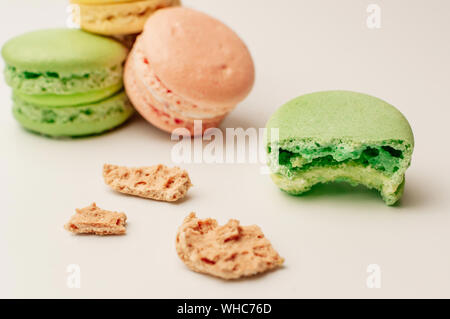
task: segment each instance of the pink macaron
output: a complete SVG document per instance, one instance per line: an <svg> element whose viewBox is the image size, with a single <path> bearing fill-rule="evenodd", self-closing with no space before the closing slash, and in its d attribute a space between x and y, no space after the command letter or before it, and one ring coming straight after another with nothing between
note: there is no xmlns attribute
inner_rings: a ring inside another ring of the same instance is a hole
<svg viewBox="0 0 450 319"><path fill-rule="evenodd" d="M125 68L124 80L127 94L137 110L144 118L155 126L169 133L178 128L185 128L194 135L194 121L202 120L202 132L209 128L218 127L227 114L250 93L254 83L255 71L251 55L246 46L236 33L219 21L203 13L187 8L177 7L157 11L147 22L143 32L138 38L128 58Z"/></svg>

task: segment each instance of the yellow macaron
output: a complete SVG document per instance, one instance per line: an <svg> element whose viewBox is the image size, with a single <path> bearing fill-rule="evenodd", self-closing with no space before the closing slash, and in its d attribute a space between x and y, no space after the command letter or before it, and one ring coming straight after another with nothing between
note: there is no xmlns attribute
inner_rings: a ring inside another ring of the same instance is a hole
<svg viewBox="0 0 450 319"><path fill-rule="evenodd" d="M73 11L74 21L83 29L90 32L105 35L123 35L140 33L143 29L145 23L149 16L159 9L173 6L180 5L180 0L69 0L75 7Z"/></svg>

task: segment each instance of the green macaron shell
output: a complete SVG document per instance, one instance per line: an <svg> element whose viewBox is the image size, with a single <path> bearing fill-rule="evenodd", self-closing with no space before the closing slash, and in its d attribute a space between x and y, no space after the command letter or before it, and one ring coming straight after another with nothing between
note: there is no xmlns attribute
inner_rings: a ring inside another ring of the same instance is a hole
<svg viewBox="0 0 450 319"><path fill-rule="evenodd" d="M405 117L395 108L382 100L368 95L346 91L327 91L304 95L289 102L276 111L268 122L266 142L269 166L273 174L272 179L282 189L292 194L300 194L307 191L315 184L337 181L346 181L352 184L361 184L379 190L386 203L391 205L398 201L402 194L405 170L409 167L414 145L414 140L411 128ZM276 129L278 136L272 133L272 129Z"/></svg>
<svg viewBox="0 0 450 319"><path fill-rule="evenodd" d="M280 141L292 139L307 139L307 138L324 141L349 138L362 142L376 142L388 140L401 140L413 146L414 140L411 128L408 122L401 112L383 100L364 94L348 91L325 91L304 95L289 102L277 110L267 123L267 127L279 128L279 137Z"/></svg>
<svg viewBox="0 0 450 319"><path fill-rule="evenodd" d="M28 103L22 100L17 96L12 97L14 101L13 112L14 116L23 127L35 132L50 136L59 137L69 136L72 137L96 134L109 130L125 122L133 113L133 109L124 91L122 91L105 100L95 103L86 105L71 107L43 107Z"/></svg>
<svg viewBox="0 0 450 319"><path fill-rule="evenodd" d="M7 83L14 89L24 94L70 94L90 91L110 87L122 81L123 64L127 55L127 49L119 43L111 39L74 29L48 29L27 33L9 40L2 48L2 56L6 63L5 76Z"/></svg>
<svg viewBox="0 0 450 319"><path fill-rule="evenodd" d="M83 93L78 93L61 95L55 94L37 95L33 95L23 94L15 90L13 94L23 101L38 106L56 107L77 106L97 102L105 99L113 95L123 89L123 85L124 84L120 83L113 86L99 90L95 90Z"/></svg>
<svg viewBox="0 0 450 319"><path fill-rule="evenodd" d="M27 33L9 40L4 46L2 50L2 55L6 63L19 69L42 73L51 71L65 74L80 73L87 70L91 70L108 68L122 63L125 59L127 55L127 49L119 43L111 39L75 29L66 29L46 29Z"/></svg>

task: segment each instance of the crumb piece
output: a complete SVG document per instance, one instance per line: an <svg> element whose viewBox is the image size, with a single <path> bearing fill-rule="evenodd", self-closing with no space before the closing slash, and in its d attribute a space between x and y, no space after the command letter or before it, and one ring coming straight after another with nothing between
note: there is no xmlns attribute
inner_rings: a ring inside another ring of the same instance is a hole
<svg viewBox="0 0 450 319"><path fill-rule="evenodd" d="M76 209L76 214L72 216L69 222L63 227L67 230L76 234L80 234L109 235L121 235L126 233L126 224L127 216L123 213L113 212L104 210L98 207L94 203L91 205L81 209Z"/></svg>
<svg viewBox="0 0 450 319"><path fill-rule="evenodd" d="M161 164L148 167L130 168L107 164L103 166L103 176L106 184L115 190L122 193L162 201L174 202L184 197L188 190L192 185L189 176L187 172L177 167L169 168Z"/></svg>
<svg viewBox="0 0 450 319"><path fill-rule="evenodd" d="M249 226L240 226L239 220L231 220L223 226L219 226L216 220L212 219L199 220L193 212L184 221L177 234L176 241L176 249L180 258L188 267L194 271L211 275L228 280L233 279L250 276L276 268L283 264L284 260L273 248L269 240L267 240L259 227L255 225Z"/></svg>

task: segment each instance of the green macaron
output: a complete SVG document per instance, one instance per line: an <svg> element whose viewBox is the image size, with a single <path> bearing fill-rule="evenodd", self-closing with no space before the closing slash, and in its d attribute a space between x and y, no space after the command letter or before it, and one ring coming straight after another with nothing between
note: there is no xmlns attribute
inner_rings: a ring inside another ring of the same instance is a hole
<svg viewBox="0 0 450 319"><path fill-rule="evenodd" d="M396 108L382 100L368 95L346 91L324 91L305 95L292 100L277 110L267 123L266 149L268 156L268 164L272 173L272 179L278 187L291 194L295 195L307 192L314 184L341 181L348 182L353 185L361 184L379 191L387 205L394 205L402 196L406 171L410 164L414 146L414 137L408 121Z"/></svg>
<svg viewBox="0 0 450 319"><path fill-rule="evenodd" d="M123 65L128 53L126 48L114 40L75 29L47 29L24 34L8 41L2 48L2 55L6 65L4 73L6 81L13 89L13 115L27 129L50 136L82 136L100 133L111 129L123 123L133 113L133 109L123 90Z"/></svg>

